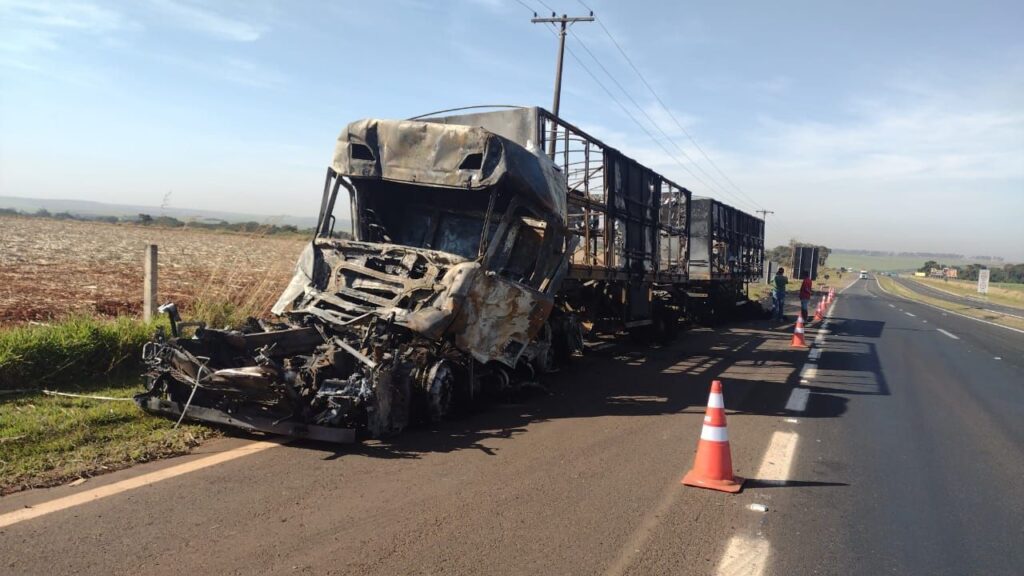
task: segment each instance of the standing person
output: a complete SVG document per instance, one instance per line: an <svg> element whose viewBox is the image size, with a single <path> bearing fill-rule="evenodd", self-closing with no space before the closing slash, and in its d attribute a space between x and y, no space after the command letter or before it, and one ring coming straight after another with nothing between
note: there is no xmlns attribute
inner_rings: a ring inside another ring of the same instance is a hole
<svg viewBox="0 0 1024 576"><path fill-rule="evenodd" d="M774 287L773 294L774 307L773 314L774 319L784 321L784 306L786 287L789 279L784 275L784 268L780 267L773 279L773 283Z"/></svg>
<svg viewBox="0 0 1024 576"><path fill-rule="evenodd" d="M809 272L804 270L801 274L802 281L799 294L801 305L801 314L805 322L809 322L808 311L809 302L812 296L813 291L813 287Z"/></svg>

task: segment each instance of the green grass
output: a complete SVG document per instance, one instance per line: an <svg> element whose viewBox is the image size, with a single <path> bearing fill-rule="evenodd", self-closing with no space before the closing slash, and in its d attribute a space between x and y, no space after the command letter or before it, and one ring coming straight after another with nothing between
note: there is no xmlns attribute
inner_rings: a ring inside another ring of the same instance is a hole
<svg viewBox="0 0 1024 576"><path fill-rule="evenodd" d="M27 488L54 485L159 458L184 453L207 437L216 434L215 430L201 426L184 424L175 431L173 420L147 415L131 401L108 401L43 395L39 392L0 395L0 495ZM66 391L87 391L93 395L127 398L143 390L137 374L126 374L92 382Z"/></svg>
<svg viewBox="0 0 1024 576"><path fill-rule="evenodd" d="M910 300L930 304L935 307L1001 325L1024 330L1024 321L1017 317L993 311L983 310L970 306L959 304L946 300L923 295L898 284L893 278L885 277L876 277L881 288L888 293Z"/></svg>
<svg viewBox="0 0 1024 576"><path fill-rule="evenodd" d="M0 330L0 390L20 389L71 383L110 372L119 366L137 364L142 345L152 337L156 325L122 317L115 321L103 321L79 315L51 325L13 327Z"/></svg>
<svg viewBox="0 0 1024 576"><path fill-rule="evenodd" d="M973 281L949 279L945 280L934 278L906 277L910 280L929 286L976 300L980 302L985 302L1018 308L1024 313L1024 290L1006 288L1006 283L990 284L988 294L984 295L977 293L977 282ZM1021 286L1011 284L1008 286Z"/></svg>

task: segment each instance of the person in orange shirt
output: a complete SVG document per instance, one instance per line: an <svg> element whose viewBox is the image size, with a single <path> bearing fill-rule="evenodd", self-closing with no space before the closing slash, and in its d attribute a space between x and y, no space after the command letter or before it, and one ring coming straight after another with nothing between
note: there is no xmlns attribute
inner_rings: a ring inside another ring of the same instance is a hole
<svg viewBox="0 0 1024 576"><path fill-rule="evenodd" d="M804 270L801 274L802 281L799 293L799 296L801 304L801 314L805 322L811 321L808 315L809 303L813 293L813 287L809 272Z"/></svg>

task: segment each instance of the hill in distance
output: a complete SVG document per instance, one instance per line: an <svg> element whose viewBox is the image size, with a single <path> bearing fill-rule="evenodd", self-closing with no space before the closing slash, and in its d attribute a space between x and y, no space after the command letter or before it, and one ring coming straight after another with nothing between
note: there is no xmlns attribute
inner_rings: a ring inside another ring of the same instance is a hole
<svg viewBox="0 0 1024 576"><path fill-rule="evenodd" d="M183 221L214 221L221 220L229 223L248 222L256 222L264 224L291 225L301 228L313 228L316 224L315 216L301 216L281 215L273 216L200 209L117 204L82 200L60 199L45 199L4 196L0 196L0 208L14 209L24 213L33 213L43 208L51 213L66 212L75 216L87 218L106 216L114 216L122 218L133 218L142 213L154 216L168 216ZM347 229L348 223L347 220L337 223L340 229Z"/></svg>

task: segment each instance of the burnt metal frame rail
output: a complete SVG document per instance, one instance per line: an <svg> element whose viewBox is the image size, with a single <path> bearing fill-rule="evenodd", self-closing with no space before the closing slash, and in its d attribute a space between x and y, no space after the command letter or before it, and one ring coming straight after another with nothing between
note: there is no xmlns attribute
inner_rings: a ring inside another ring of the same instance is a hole
<svg viewBox="0 0 1024 576"><path fill-rule="evenodd" d="M571 231L581 237L581 249L572 255L570 277L579 279L622 280L641 278L650 282L667 284L687 282L689 257L690 191L547 111L539 108L537 133L554 145L552 159L565 175L569 192L567 224Z"/></svg>

